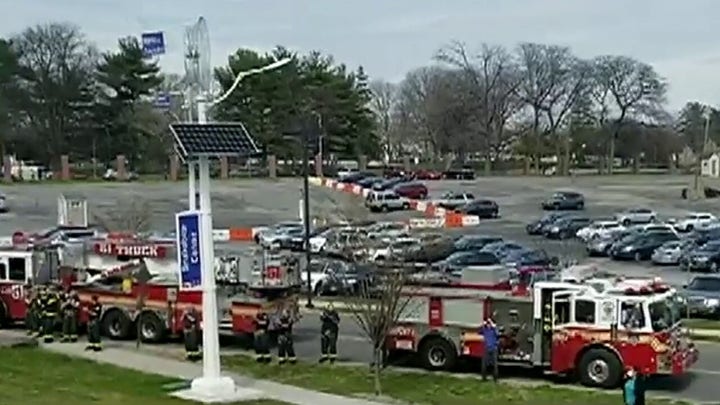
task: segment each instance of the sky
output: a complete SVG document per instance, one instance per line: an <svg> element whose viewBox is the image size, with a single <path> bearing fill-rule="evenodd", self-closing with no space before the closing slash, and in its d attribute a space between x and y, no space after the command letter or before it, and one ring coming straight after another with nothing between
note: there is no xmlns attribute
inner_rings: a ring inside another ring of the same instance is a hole
<svg viewBox="0 0 720 405"><path fill-rule="evenodd" d="M228 55L241 46L264 51L279 45L301 52L317 50L334 55L335 59L352 67L362 65L371 77L399 82L409 70L431 63L433 53L454 39L466 43L471 50L483 43L499 44L512 48L521 42L537 42L570 46L578 56L587 58L604 53L631 56L653 65L670 83L668 98L670 110L677 110L688 100L720 105L720 46L716 29L720 12L720 0L455 0L438 1L420 0L28 0L22 1L0 0L0 35L12 35L31 25L49 22L69 22L78 25L89 39L103 50L114 48L119 37L154 31L164 31L168 52L159 61L165 70L183 73L183 47L184 27L193 24L201 14L208 21L213 65L226 64Z"/></svg>

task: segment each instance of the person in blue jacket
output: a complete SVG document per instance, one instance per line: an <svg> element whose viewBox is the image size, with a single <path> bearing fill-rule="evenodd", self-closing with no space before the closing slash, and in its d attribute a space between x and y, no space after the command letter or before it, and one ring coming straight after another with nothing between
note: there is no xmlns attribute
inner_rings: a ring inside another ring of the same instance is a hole
<svg viewBox="0 0 720 405"><path fill-rule="evenodd" d="M494 381L498 381L498 353L499 335L497 327L491 317L487 317L479 330L479 334L483 337L484 343L484 351L482 359L481 375L483 380L486 380L488 367L492 367L492 376Z"/></svg>
<svg viewBox="0 0 720 405"><path fill-rule="evenodd" d="M634 369L628 369L625 381L623 385L623 395L624 405L637 405L636 389L637 375Z"/></svg>

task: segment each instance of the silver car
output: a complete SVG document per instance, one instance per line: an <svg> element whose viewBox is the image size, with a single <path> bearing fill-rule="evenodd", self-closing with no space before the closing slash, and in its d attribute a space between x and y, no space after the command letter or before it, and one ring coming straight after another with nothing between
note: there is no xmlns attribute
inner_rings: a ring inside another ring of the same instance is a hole
<svg viewBox="0 0 720 405"><path fill-rule="evenodd" d="M670 241L665 243L654 251L651 257L652 263L663 265L675 265L679 264L681 256L694 245L694 242L690 240L679 240L677 241Z"/></svg>
<svg viewBox="0 0 720 405"><path fill-rule="evenodd" d="M410 203L408 199L397 194L393 191L374 191L374 192L369 193L365 202L365 206L373 212L397 210L406 210L410 208Z"/></svg>
<svg viewBox="0 0 720 405"><path fill-rule="evenodd" d="M615 214L615 220L619 222L626 227L632 224L643 223L648 223L653 222L657 219L657 214L653 210L646 208L632 208Z"/></svg>

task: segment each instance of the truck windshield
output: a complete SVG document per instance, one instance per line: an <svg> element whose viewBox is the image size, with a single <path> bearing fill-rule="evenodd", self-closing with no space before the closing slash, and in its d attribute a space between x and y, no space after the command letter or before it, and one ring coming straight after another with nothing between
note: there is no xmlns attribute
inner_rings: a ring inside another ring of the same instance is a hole
<svg viewBox="0 0 720 405"><path fill-rule="evenodd" d="M651 303L649 306L650 317L653 330L657 332L665 330L676 324L680 319L680 312L677 303L677 299L676 295L671 295L662 300Z"/></svg>

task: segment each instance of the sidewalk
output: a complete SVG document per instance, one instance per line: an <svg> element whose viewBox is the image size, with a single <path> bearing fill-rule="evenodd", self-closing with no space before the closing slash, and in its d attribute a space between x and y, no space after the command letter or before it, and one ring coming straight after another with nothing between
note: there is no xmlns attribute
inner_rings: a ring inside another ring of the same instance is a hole
<svg viewBox="0 0 720 405"><path fill-rule="evenodd" d="M58 353L92 360L142 372L162 375L168 377L190 380L202 374L202 365L160 357L144 352L121 348L107 348L99 353L84 351L85 343L67 344L40 344L43 349ZM222 373L234 379L237 385L261 391L265 397L298 405L385 405L381 403L329 394L263 380L258 380L232 373Z"/></svg>

